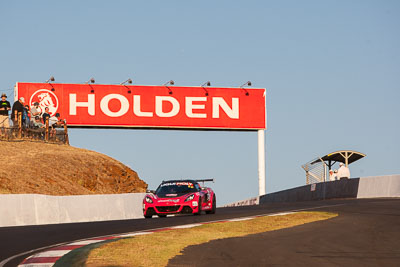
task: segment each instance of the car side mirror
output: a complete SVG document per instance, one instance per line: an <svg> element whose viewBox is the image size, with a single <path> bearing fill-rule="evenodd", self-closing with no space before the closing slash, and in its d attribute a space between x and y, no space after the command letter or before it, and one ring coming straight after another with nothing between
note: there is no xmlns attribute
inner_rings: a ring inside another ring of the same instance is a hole
<svg viewBox="0 0 400 267"><path fill-rule="evenodd" d="M155 192L155 190L146 190L146 193L150 193L154 194Z"/></svg>

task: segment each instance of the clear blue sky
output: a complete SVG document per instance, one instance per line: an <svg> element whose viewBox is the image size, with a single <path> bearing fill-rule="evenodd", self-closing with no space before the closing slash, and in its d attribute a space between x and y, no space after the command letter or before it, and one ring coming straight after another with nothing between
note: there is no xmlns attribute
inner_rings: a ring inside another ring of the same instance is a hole
<svg viewBox="0 0 400 267"><path fill-rule="evenodd" d="M367 154L366 158L349 166L353 177L400 173L399 155L400 145L400 1L338 1L0 1L0 91L10 94L15 82L43 82L53 75L59 83L82 83L93 76L97 83L116 84L131 77L135 84L154 85L173 79L177 85L197 86L208 80L215 86L237 86L249 80L257 87L267 87L268 128L266 135L267 193L305 184L305 175L300 165L317 156L341 149L353 149ZM71 145L106 153L133 168L154 189L162 179L188 177L192 178L215 177L217 182L213 185L221 204L258 195L257 152L257 132L214 132L75 129L70 132Z"/></svg>

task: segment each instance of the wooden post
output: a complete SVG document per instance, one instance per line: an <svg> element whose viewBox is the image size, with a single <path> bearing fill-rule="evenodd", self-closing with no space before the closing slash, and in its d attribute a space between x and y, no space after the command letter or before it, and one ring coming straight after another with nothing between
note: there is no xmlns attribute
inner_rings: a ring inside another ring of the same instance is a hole
<svg viewBox="0 0 400 267"><path fill-rule="evenodd" d="M16 126L17 128L18 122L18 112L17 110L14 114L13 126L12 133L11 133L13 137L15 135L17 138L18 134L15 130Z"/></svg>
<svg viewBox="0 0 400 267"><path fill-rule="evenodd" d="M47 116L45 123L46 130L45 131L45 140L48 141L49 141L49 119Z"/></svg>
<svg viewBox="0 0 400 267"><path fill-rule="evenodd" d="M64 143L68 145L69 145L68 130L66 123L64 123Z"/></svg>
<svg viewBox="0 0 400 267"><path fill-rule="evenodd" d="M22 112L18 112L18 126L19 128L18 131L19 129L18 134L18 138L22 138Z"/></svg>

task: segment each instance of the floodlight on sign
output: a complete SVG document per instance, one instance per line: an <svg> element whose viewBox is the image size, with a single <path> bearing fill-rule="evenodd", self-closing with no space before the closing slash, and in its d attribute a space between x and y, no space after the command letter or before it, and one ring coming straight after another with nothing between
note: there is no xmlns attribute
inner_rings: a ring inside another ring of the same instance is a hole
<svg viewBox="0 0 400 267"><path fill-rule="evenodd" d="M207 86L211 86L211 82L209 81L208 81L204 83L200 86L205 90L205 95L208 96L209 95L208 90L204 87Z"/></svg>
<svg viewBox="0 0 400 267"><path fill-rule="evenodd" d="M172 80L171 80L167 82L162 85L164 86L168 89L169 93L170 94L174 93L172 91L168 86L169 85L174 85L175 82Z"/></svg>
<svg viewBox="0 0 400 267"><path fill-rule="evenodd" d="M45 83L50 83L50 81L55 81L55 80L54 76L51 76L48 80L47 79Z"/></svg>
<svg viewBox="0 0 400 267"><path fill-rule="evenodd" d="M128 78L128 79L121 83L120 84L120 85L124 85L125 83L132 84L132 79Z"/></svg>
<svg viewBox="0 0 400 267"><path fill-rule="evenodd" d="M93 77L91 78L87 81L86 80L85 84L94 83L95 83L95 79Z"/></svg>
<svg viewBox="0 0 400 267"><path fill-rule="evenodd" d="M241 85L240 88L244 90L247 97L249 94L250 93L246 90L247 89L243 87L247 86L251 86L252 85L251 81L247 81L247 82Z"/></svg>

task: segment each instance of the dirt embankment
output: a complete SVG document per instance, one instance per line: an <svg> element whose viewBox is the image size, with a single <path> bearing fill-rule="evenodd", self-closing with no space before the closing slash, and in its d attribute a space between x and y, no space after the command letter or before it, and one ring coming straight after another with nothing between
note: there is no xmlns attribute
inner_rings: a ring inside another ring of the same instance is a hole
<svg viewBox="0 0 400 267"><path fill-rule="evenodd" d="M0 141L1 151L3 152L0 169L0 194L11 194L32 193L54 195L108 194L122 193L143 192L147 189L147 184L138 177L137 173L117 160L96 152L64 145L50 144L35 142L14 142Z"/></svg>

